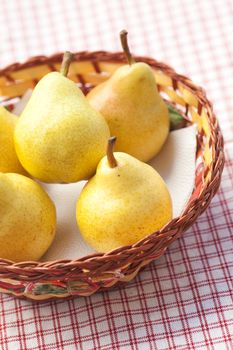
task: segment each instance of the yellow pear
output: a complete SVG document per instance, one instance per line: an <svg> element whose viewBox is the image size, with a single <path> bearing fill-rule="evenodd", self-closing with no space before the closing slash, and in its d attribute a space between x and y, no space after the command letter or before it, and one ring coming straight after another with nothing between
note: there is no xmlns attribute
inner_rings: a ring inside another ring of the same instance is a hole
<svg viewBox="0 0 233 350"><path fill-rule="evenodd" d="M117 138L116 150L128 153L142 161L148 161L158 153L163 145L168 135L169 129L169 115L167 106L158 92L154 74L152 69L148 64L141 62L135 62L130 53L127 42L127 32L123 30L120 34L123 48L130 64L119 67L107 81L99 85L89 92L87 98L92 106L102 114L106 120L109 126L111 135L115 135Z"/></svg>
<svg viewBox="0 0 233 350"><path fill-rule="evenodd" d="M46 251L52 242L55 234L56 216L55 206L45 191L34 181L22 175L11 173L0 173L0 258L7 259L17 262L32 260L38 260Z"/></svg>
<svg viewBox="0 0 233 350"><path fill-rule="evenodd" d="M39 82L35 88L30 99L27 104L20 117L15 132L15 145L17 154L25 169L33 176L45 182L58 183L63 183L76 182L88 178L94 174L98 163L105 153L105 146L109 136L109 129L105 120L99 113L92 108L81 91L74 82L66 77L71 59L71 54L67 52L64 56L61 72L52 72L43 77Z"/></svg>
<svg viewBox="0 0 233 350"><path fill-rule="evenodd" d="M77 203L76 216L78 225L83 236L87 243L99 252L107 252L120 246L135 244L134 243L157 230L161 229L172 217L172 204L169 192L165 183L158 173L150 166L123 152L116 152L113 154L112 149L115 138L110 138L107 153L107 155L100 161L95 176L90 179L82 191Z"/></svg>
<svg viewBox="0 0 233 350"><path fill-rule="evenodd" d="M14 143L14 132L18 117L13 114L7 110L2 106L0 106L0 172L11 172L18 173L26 175L26 172L21 165L16 154Z"/></svg>

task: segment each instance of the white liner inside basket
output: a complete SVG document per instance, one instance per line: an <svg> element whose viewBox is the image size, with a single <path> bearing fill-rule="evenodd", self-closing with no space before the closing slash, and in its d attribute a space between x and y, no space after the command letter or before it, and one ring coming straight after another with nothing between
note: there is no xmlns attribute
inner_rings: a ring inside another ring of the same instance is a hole
<svg viewBox="0 0 233 350"><path fill-rule="evenodd" d="M196 142L196 127L194 125L186 128L171 132L161 152L152 160L148 163L158 171L165 181L169 189L172 198L173 206L173 217L179 216L183 210L193 190L195 178L195 164ZM45 184L40 182L56 205L57 213L57 230L55 240L47 252L41 260L46 261L60 259L76 259L92 253L95 251L85 243L76 224L76 214L75 216L77 198L86 182L82 181L77 183L64 185L58 184ZM31 93L28 93L26 97L17 104L16 109L17 114L20 114Z"/></svg>

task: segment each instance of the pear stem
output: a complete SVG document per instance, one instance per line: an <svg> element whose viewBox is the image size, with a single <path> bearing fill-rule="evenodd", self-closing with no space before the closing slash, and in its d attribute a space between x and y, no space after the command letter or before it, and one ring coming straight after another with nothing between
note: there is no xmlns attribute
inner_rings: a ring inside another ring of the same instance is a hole
<svg viewBox="0 0 233 350"><path fill-rule="evenodd" d="M128 32L126 30L122 30L120 33L120 37L121 43L123 49L129 64L130 65L134 64L135 62L135 61L132 55L131 54L128 44L127 37Z"/></svg>
<svg viewBox="0 0 233 350"><path fill-rule="evenodd" d="M64 76L66 77L68 73L70 65L71 62L73 58L73 54L71 52L67 51L66 51L63 56L62 65L61 63L60 73Z"/></svg>
<svg viewBox="0 0 233 350"><path fill-rule="evenodd" d="M114 136L112 137L110 137L108 141L107 152L107 156L108 162L110 167L113 168L117 166L117 162L114 156L113 149L116 141L116 137Z"/></svg>

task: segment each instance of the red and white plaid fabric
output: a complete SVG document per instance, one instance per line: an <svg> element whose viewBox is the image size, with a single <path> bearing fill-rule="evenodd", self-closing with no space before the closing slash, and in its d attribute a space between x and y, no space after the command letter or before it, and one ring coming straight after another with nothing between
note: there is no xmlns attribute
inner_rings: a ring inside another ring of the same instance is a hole
<svg viewBox="0 0 233 350"><path fill-rule="evenodd" d="M116 349L171 350L205 349L210 350L233 350L233 38L233 0L124 0L70 0L66 1L50 0L33 1L29 0L0 0L0 66L35 55L48 54L69 49L74 51L103 49L111 51L120 49L118 33L122 28L128 28L130 45L135 53L149 55L170 64L179 72L191 77L193 81L206 88L208 97L213 101L225 138L226 162L221 187L207 211L197 220L196 224L168 249L165 255L142 271L134 281L127 284L125 288L70 301L61 301L38 304L17 300L10 296L0 295L0 348L4 350L56 350L91 349L112 350Z"/></svg>

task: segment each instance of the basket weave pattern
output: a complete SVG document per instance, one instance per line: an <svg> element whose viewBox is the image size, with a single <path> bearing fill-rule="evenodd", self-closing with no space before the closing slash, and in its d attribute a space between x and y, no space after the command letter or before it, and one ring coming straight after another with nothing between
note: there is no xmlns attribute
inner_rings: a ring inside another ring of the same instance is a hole
<svg viewBox="0 0 233 350"><path fill-rule="evenodd" d="M180 217L175 218L159 231L148 236L132 246L122 247L106 254L99 253L87 256L77 260L60 260L49 262L29 262L15 263L0 258L0 291L12 294L19 297L37 300L46 300L56 298L68 298L78 296L87 296L99 291L122 284L132 279L142 267L161 256L169 245L191 226L196 219L207 207L218 189L224 164L223 138L211 104L208 100L203 89L194 85L187 77L179 75L170 67L153 59L145 57L135 57L136 61L143 61L149 64L153 68L159 90L164 99L178 108L190 122L197 124L198 129L197 138L196 171L195 187L192 195L185 209ZM28 88L33 88L42 77L49 72L59 70L63 54L57 54L50 57L42 56L35 57L22 64L17 63L0 70L0 104L11 106L15 104ZM102 51L96 52L77 52L69 70L69 77L77 83L85 93L98 84L104 81L121 65L126 62L123 53L110 53Z"/></svg>

